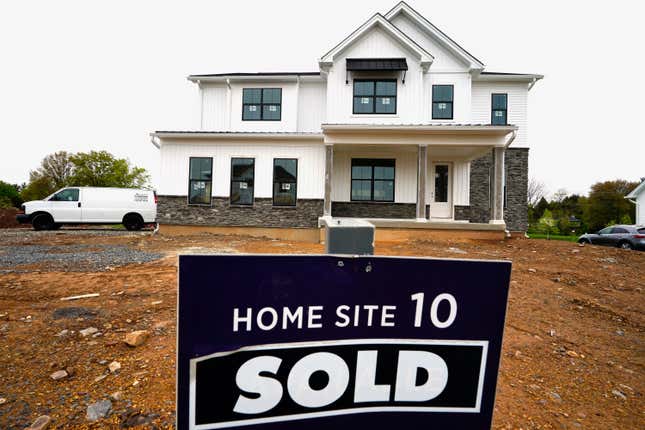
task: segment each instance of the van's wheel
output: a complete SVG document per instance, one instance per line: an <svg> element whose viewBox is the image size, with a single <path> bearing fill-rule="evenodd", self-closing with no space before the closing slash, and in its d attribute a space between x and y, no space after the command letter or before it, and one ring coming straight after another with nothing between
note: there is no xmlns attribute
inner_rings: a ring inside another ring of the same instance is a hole
<svg viewBox="0 0 645 430"><path fill-rule="evenodd" d="M133 231L140 230L143 226L144 223L142 217L138 214L127 214L123 220L123 224L128 231Z"/></svg>
<svg viewBox="0 0 645 430"><path fill-rule="evenodd" d="M48 214L37 214L32 220L32 225L34 229L38 231L54 229L55 224L53 218Z"/></svg>

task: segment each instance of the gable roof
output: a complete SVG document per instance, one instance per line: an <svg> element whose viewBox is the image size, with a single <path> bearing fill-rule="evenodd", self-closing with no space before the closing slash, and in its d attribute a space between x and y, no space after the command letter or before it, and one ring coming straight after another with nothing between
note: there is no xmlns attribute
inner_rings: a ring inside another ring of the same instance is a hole
<svg viewBox="0 0 645 430"><path fill-rule="evenodd" d="M628 194L624 197L629 199L636 198L641 192L645 191L645 177L640 184L633 190Z"/></svg>
<svg viewBox="0 0 645 430"><path fill-rule="evenodd" d="M484 65L482 62L467 51L447 35L435 26L423 16L402 0L393 8L384 15L387 20L391 20L398 15L402 13L411 18L423 30L436 39L449 50L464 60L470 65L471 69L478 70L484 70Z"/></svg>
<svg viewBox="0 0 645 430"><path fill-rule="evenodd" d="M319 64L321 69L332 64L335 56L342 52L363 35L372 29L378 27L382 29L400 43L416 54L420 61L422 66L426 70L434 60L433 56L390 22L380 13L376 13L368 20L319 59Z"/></svg>

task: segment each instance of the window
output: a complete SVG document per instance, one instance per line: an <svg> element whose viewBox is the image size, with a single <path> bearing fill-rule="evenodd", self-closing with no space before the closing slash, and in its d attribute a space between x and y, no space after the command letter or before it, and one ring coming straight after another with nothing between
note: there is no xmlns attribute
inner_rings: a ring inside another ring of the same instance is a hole
<svg viewBox="0 0 645 430"><path fill-rule="evenodd" d="M212 158L208 157L191 157L189 163L189 204L204 204L209 205L211 204L212 188Z"/></svg>
<svg viewBox="0 0 645 430"><path fill-rule="evenodd" d="M232 158L231 163L231 180L230 203L233 205L252 205L254 198L254 158Z"/></svg>
<svg viewBox="0 0 645 430"><path fill-rule="evenodd" d="M69 188L62 190L55 194L50 198L50 201L74 201L74 202L79 200L79 189L75 188Z"/></svg>
<svg viewBox="0 0 645 430"><path fill-rule="evenodd" d="M612 231L612 227L606 227L598 232L598 234L610 234Z"/></svg>
<svg viewBox="0 0 645 430"><path fill-rule="evenodd" d="M507 94L492 94L491 107L491 125L507 125Z"/></svg>
<svg viewBox="0 0 645 430"><path fill-rule="evenodd" d="M243 88L243 111L242 120L247 121L281 121L281 88Z"/></svg>
<svg viewBox="0 0 645 430"><path fill-rule="evenodd" d="M297 196L297 159L283 159L278 158L274 159L273 182L273 206L296 206Z"/></svg>
<svg viewBox="0 0 645 430"><path fill-rule="evenodd" d="M629 233L627 229L619 227L614 227L612 231L612 234L627 234Z"/></svg>
<svg viewBox="0 0 645 430"><path fill-rule="evenodd" d="M352 159L351 186L351 201L373 201L394 202L395 159Z"/></svg>
<svg viewBox="0 0 645 430"><path fill-rule="evenodd" d="M453 107L454 85L433 85L432 90L432 119L453 119Z"/></svg>
<svg viewBox="0 0 645 430"><path fill-rule="evenodd" d="M397 84L396 80L354 80L353 114L396 114L396 109Z"/></svg>

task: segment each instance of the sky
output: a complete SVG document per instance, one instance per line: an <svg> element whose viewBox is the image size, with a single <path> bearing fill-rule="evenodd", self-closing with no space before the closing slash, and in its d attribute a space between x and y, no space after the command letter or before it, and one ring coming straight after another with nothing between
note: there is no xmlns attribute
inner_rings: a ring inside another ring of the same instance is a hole
<svg viewBox="0 0 645 430"><path fill-rule="evenodd" d="M150 131L194 129L198 126L197 88L185 78L190 74L248 71L318 71L317 59L376 12L386 13L397 0L253 1L191 1L134 0L86 1L4 1L0 5L0 129L3 151L0 157L0 180L15 183L25 182L44 156L59 150L76 151L106 150L150 171L153 184L159 177L159 153L150 142ZM641 76L645 63L641 45L645 38L645 29L638 1L520 1L516 0L462 1L408 0L409 4L487 65L485 70L544 74L546 78L535 85L529 96L530 177L544 183L550 193L563 188L572 193L586 193L594 182L619 178L636 181L645 175L645 139L639 129L643 123L645 91Z"/></svg>

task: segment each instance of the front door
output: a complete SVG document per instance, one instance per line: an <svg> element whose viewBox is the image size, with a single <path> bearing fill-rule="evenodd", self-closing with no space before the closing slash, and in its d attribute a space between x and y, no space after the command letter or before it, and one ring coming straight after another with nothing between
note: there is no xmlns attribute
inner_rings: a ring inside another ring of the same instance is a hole
<svg viewBox="0 0 645 430"><path fill-rule="evenodd" d="M431 172L431 182L430 211L430 218L452 218L452 174L451 163L438 163L432 163Z"/></svg>
<svg viewBox="0 0 645 430"><path fill-rule="evenodd" d="M55 221L56 222L81 222L81 215L82 211L81 204L80 192L79 188L65 188L52 196L48 202L49 210Z"/></svg>

